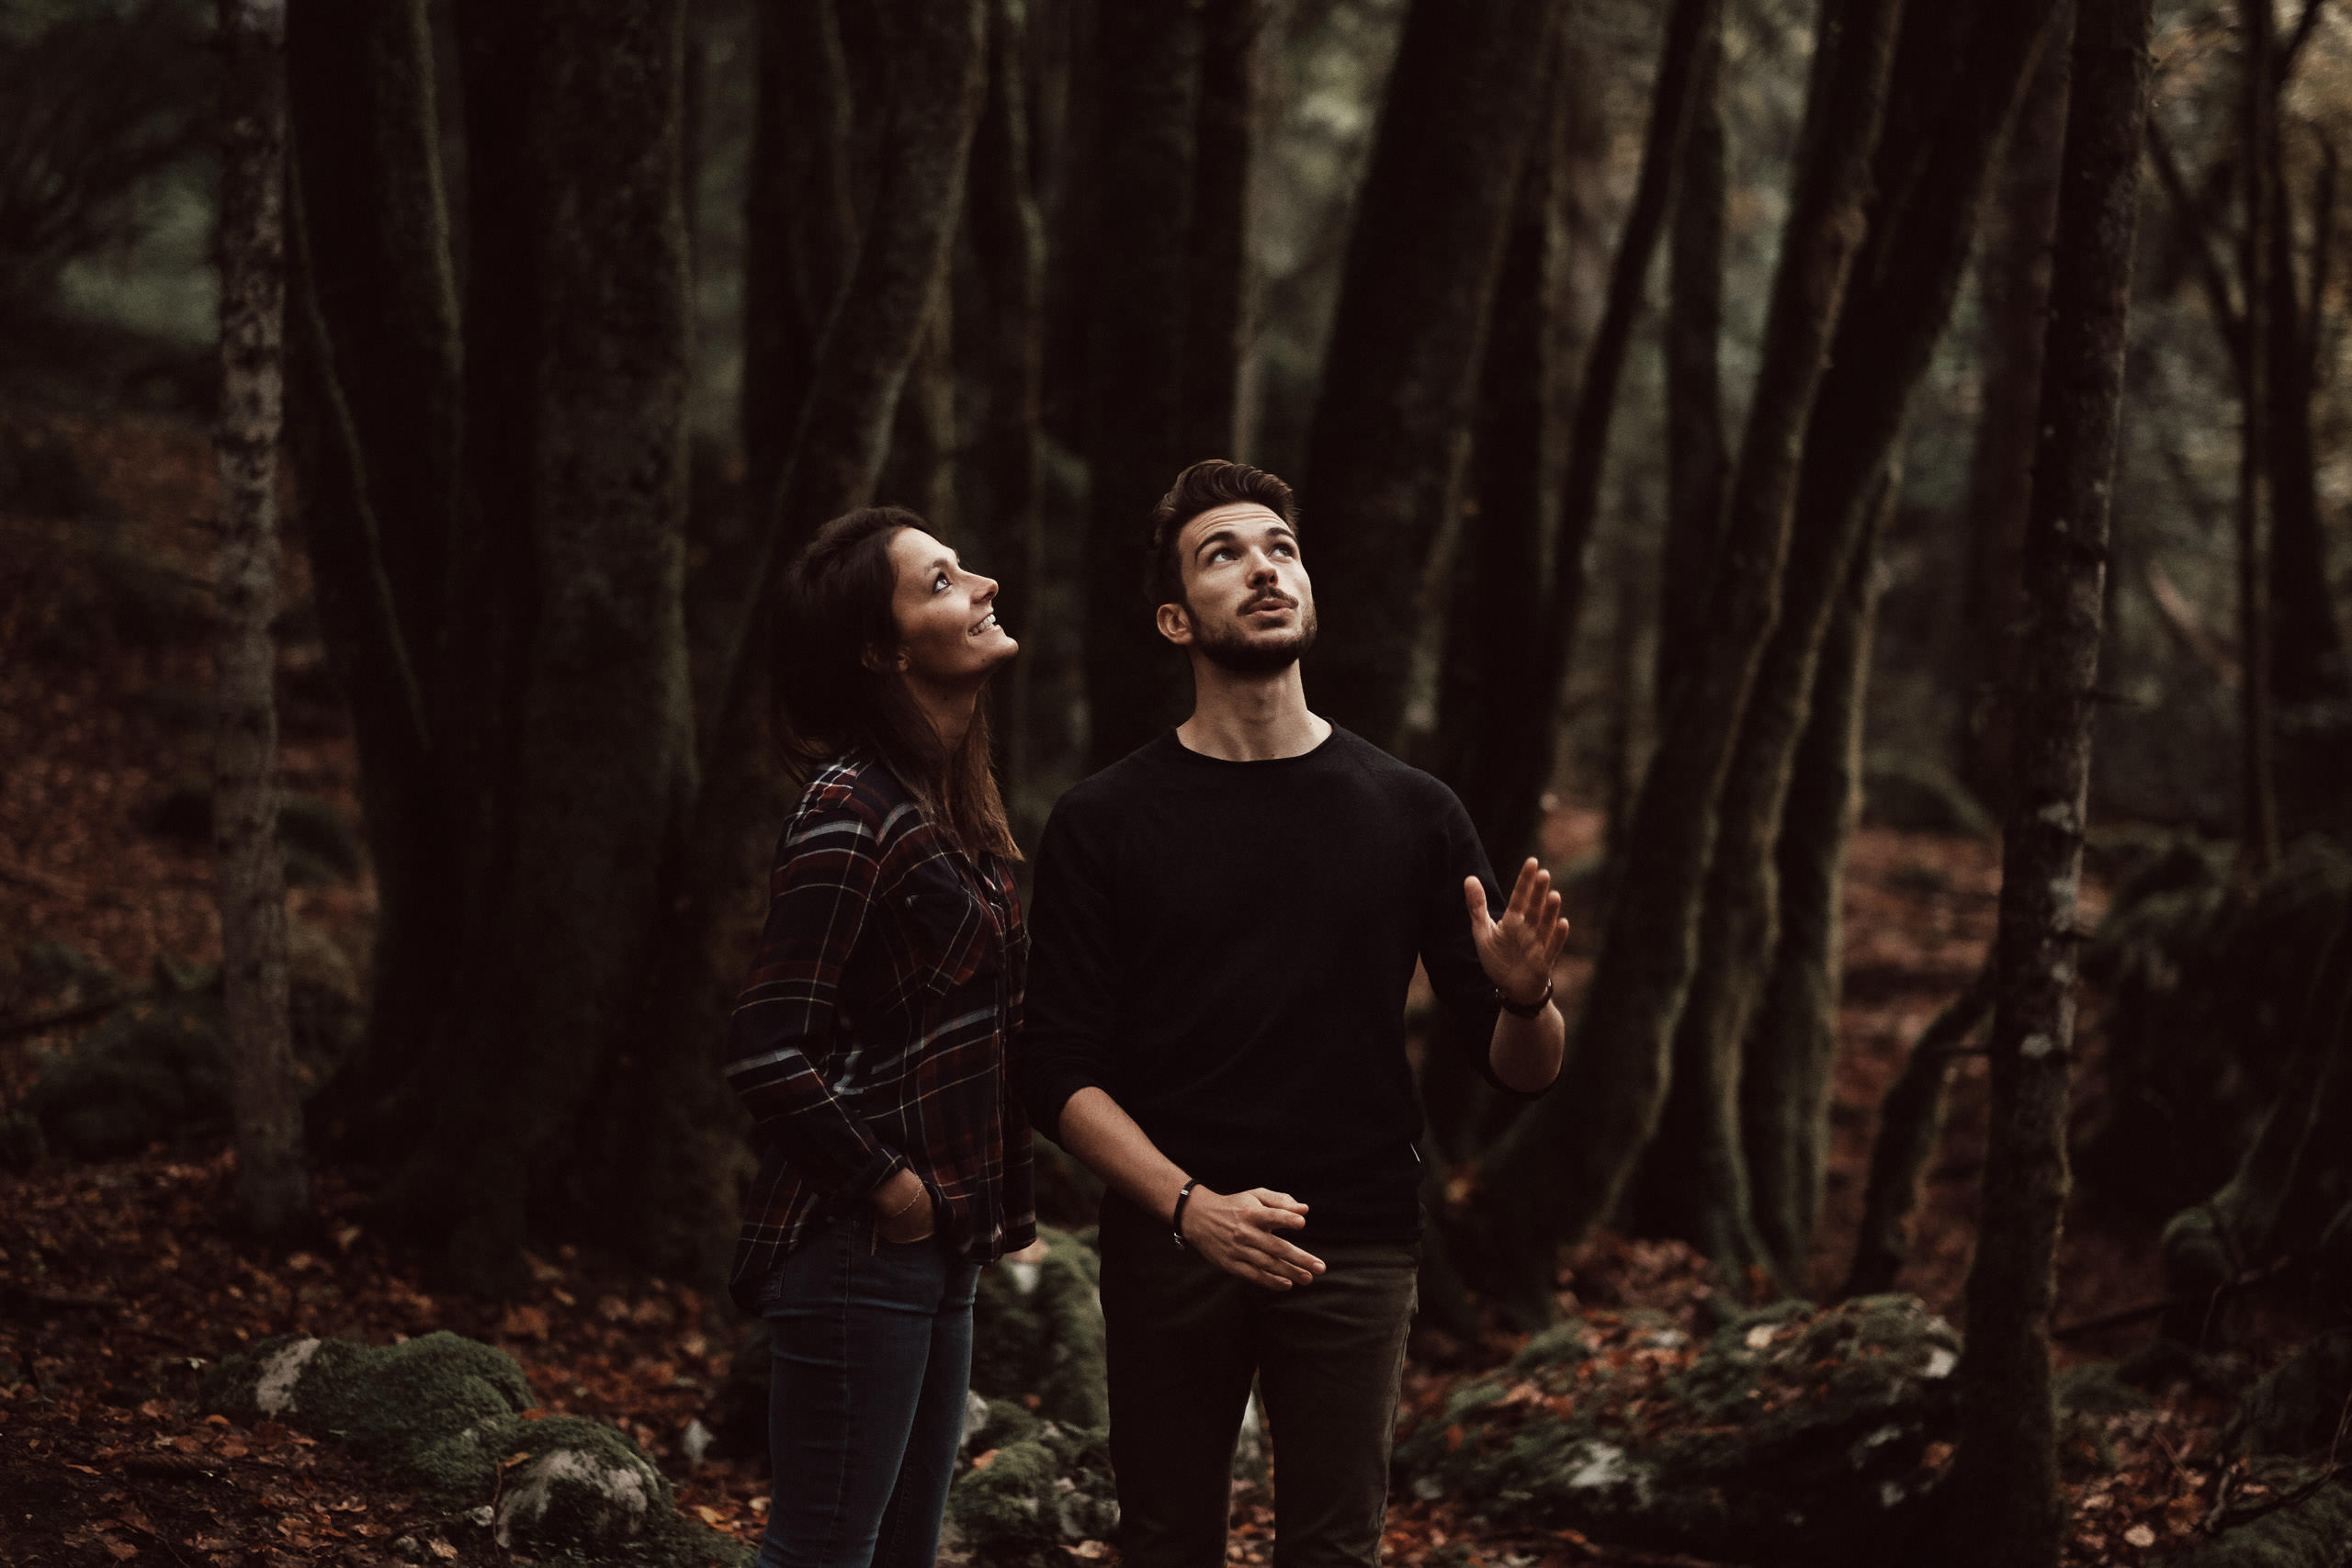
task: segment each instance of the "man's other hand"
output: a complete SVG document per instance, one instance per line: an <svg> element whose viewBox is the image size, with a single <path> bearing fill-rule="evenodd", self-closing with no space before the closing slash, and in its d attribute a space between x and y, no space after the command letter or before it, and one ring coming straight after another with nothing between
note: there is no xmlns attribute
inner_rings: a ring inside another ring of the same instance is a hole
<svg viewBox="0 0 2352 1568"><path fill-rule="evenodd" d="M1182 1234L1187 1245L1226 1271L1264 1288L1285 1291L1308 1282L1326 1270L1323 1261L1292 1244L1284 1235L1304 1228L1308 1206L1287 1194L1261 1188L1229 1195L1195 1186L1182 1213Z"/></svg>
<svg viewBox="0 0 2352 1568"><path fill-rule="evenodd" d="M1490 919L1484 887L1476 876L1465 878L1464 887L1472 936L1486 975L1506 999L1529 1006L1544 995L1569 931L1569 922L1561 915L1562 897L1551 889L1549 874L1530 856L1521 867L1500 921Z"/></svg>

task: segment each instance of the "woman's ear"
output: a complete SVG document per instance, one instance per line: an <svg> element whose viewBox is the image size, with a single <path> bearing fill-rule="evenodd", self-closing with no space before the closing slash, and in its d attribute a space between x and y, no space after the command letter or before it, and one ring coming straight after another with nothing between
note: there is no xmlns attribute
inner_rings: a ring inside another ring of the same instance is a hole
<svg viewBox="0 0 2352 1568"><path fill-rule="evenodd" d="M904 672L908 666L908 659L902 649L887 655L876 646L869 644L861 655L861 663L873 673Z"/></svg>

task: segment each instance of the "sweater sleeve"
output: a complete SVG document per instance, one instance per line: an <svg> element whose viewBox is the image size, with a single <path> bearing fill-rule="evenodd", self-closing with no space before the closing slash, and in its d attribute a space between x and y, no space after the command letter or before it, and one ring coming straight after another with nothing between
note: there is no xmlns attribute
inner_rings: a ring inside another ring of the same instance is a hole
<svg viewBox="0 0 2352 1568"><path fill-rule="evenodd" d="M846 802L805 811L786 829L771 878L771 900L749 976L731 1016L723 1067L729 1085L763 1137L779 1146L794 1169L842 1201L869 1192L906 1162L878 1142L831 1089L826 1070L844 1043L837 1030L839 981L872 905L879 873L880 847L874 827Z"/></svg>
<svg viewBox="0 0 2352 1568"><path fill-rule="evenodd" d="M1485 889L1490 915L1498 918L1505 900L1469 816L1451 789L1432 780L1437 796L1430 881L1425 896L1419 953L1433 991L1450 1014L1453 1028L1438 1032L1469 1055L1476 1070L1498 1090L1519 1099L1534 1098L1504 1083L1493 1070L1490 1046L1500 1003L1498 990L1485 972L1471 934L1463 889L1464 878L1476 875Z"/></svg>
<svg viewBox="0 0 2352 1568"><path fill-rule="evenodd" d="M1071 1096L1085 1087L1110 1088L1110 1056L1116 1015L1117 964L1110 936L1114 927L1112 892L1100 847L1064 806L1049 819L1036 858L1030 918L1032 960L1024 1000L1024 1026L1011 1050L1014 1089L1035 1129L1057 1139L1059 1115Z"/></svg>

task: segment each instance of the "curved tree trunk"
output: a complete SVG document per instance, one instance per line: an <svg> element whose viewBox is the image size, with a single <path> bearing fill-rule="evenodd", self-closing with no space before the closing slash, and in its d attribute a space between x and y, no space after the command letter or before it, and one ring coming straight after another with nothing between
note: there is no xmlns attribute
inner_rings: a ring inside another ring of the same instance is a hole
<svg viewBox="0 0 2352 1568"><path fill-rule="evenodd" d="M1086 455L1091 488L1083 560L1085 675L1091 766L1099 767L1126 754L1182 716L1183 680L1176 652L1159 636L1143 596L1145 519L1181 468L1199 456L1179 446L1191 267L1182 237L1190 225L1201 51L1200 8L1182 0L1118 0L1097 7L1092 75L1092 231L1088 278Z"/></svg>
<svg viewBox="0 0 2352 1568"><path fill-rule="evenodd" d="M1740 450L1708 615L1716 632L1695 658L1663 731L1635 810L1623 880L1561 1085L1518 1121L1486 1167L1498 1235L1487 1254L1499 1292L1519 1314L1548 1314L1554 1242L1577 1242L1611 1213L1653 1130L1668 1082L1672 1032L1696 960L1696 919L1715 830L1715 808L1748 693L1772 632L1797 491L1804 437L1861 231L1900 6L1886 0L1826 0L1796 164L1794 197L1770 307L1758 377Z"/></svg>
<svg viewBox="0 0 2352 1568"><path fill-rule="evenodd" d="M1516 679L1527 699L1488 708L1481 767L1463 778L1465 803L1493 854L1514 860L1535 841L1544 792L1554 773L1558 736L1556 701L1581 615L1589 575L1588 560L1605 479L1608 440L1623 369L1644 304L1648 272L1669 210L1676 168L1690 124L1699 61L1705 39L1719 32L1720 0L1677 0L1667 17L1634 195L1611 261L1605 299L1577 381L1552 538L1543 555L1550 562L1532 660L1521 655L1512 662L1526 668Z"/></svg>
<svg viewBox="0 0 2352 1568"><path fill-rule="evenodd" d="M284 865L277 837L278 798L275 702L278 449L284 387L286 102L284 0L220 0L220 28L226 62L222 96L223 146L220 225L221 395L214 442L220 482L219 635L216 656L218 706L213 819L241 1212L248 1229L266 1236L287 1235L311 1217L288 1013Z"/></svg>
<svg viewBox="0 0 2352 1568"><path fill-rule="evenodd" d="M1472 420L1488 316L1530 133L1536 123L1558 7L1540 0L1416 0L1408 13L1353 226L1320 389L1308 433L1303 497L1305 558L1314 574L1322 638L1309 661L1309 694L1317 710L1381 746L1394 742L1401 718L1415 639L1409 636L1439 524L1457 494L1459 453Z"/></svg>
<svg viewBox="0 0 2352 1568"><path fill-rule="evenodd" d="M1953 1559L2007 1568L2049 1568L2059 1561L2061 1532L2048 1336L2055 1253L2068 1181L2065 1125L2079 917L2076 905L2104 600L2104 570L2150 74L2148 0L2077 0L2070 101L2025 573L2028 625L2017 714L2015 784L2007 827L1996 947L1987 1157L1961 1370L1962 1439L1947 1494L1967 1529L1949 1531Z"/></svg>
<svg viewBox="0 0 2352 1568"><path fill-rule="evenodd" d="M1666 329L1668 482L1666 524L1662 548L1655 685L1657 710L1666 711L1690 649L1704 638L1706 597L1723 515L1729 461L1722 405L1720 359L1723 306L1727 139L1723 105L1721 23L1706 28L1694 63L1690 120L1678 171L1669 259L1669 308Z"/></svg>
<svg viewBox="0 0 2352 1568"><path fill-rule="evenodd" d="M1863 727L1880 573L1876 544L1900 495L1899 478L1892 471L1884 477L1871 531L1862 541L1824 639L1807 724L1793 761L1792 782L1774 852L1778 872L1778 941L1757 1014L1744 1045L1739 1090L1740 1125L1756 1231L1779 1278L1797 1294L1810 1293L1810 1252L1826 1177L1832 1079L1837 1053L1842 952L1840 904L1846 853L1860 803Z"/></svg>
<svg viewBox="0 0 2352 1568"><path fill-rule="evenodd" d="M1896 53L1887 124L1877 147L1867 242L1839 320L1805 455L1777 620L1739 720L1737 746L1716 807L1717 830L1699 918L1699 959L1676 1026L1674 1074L1651 1168L1652 1222L1702 1245L1730 1280L1770 1263L1750 1211L1739 1115L1742 1056L1756 1003L1773 964L1779 900L1774 849L1825 637L1875 512L1872 490L1896 444L1908 400L1941 335L1964 272L1984 181L2053 0L1982 0L1908 11Z"/></svg>

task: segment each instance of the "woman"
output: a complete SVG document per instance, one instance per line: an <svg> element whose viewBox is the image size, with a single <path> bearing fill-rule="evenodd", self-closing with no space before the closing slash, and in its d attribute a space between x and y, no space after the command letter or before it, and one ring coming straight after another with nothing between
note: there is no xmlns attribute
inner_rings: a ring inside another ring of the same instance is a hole
<svg viewBox="0 0 2352 1568"><path fill-rule="evenodd" d="M866 508L828 523L795 563L787 584L775 683L788 748L814 772L781 840L759 950L730 1023L726 1073L754 1123L763 1163L748 1198L731 1282L736 1301L770 1322L773 1496L759 1568L931 1568L960 1435L970 1367L972 1300L978 1267L1035 1237L1028 1126L1005 1085L1005 1045L1018 1021L1027 945L1010 867L1017 852L991 773L982 693L989 674L1018 651L992 614L997 583L970 572L907 511Z"/></svg>

